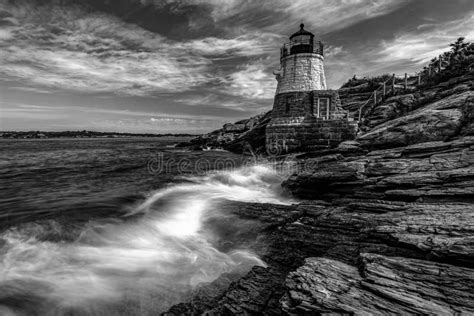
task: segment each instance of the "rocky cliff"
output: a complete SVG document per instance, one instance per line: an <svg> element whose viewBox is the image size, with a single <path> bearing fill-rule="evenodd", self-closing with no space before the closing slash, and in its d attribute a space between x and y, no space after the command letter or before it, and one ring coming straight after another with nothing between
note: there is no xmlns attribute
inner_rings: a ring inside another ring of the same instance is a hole
<svg viewBox="0 0 474 316"><path fill-rule="evenodd" d="M211 315L255 314L312 315L324 313L347 314L474 314L474 123L473 116L474 96L473 87L474 71L469 71L436 84L393 96L366 112L362 131L355 141L342 143L338 148L302 154L297 161L299 171L288 178L282 185L291 194L303 201L293 206L251 204L237 205L228 212L252 224L250 232L255 240L252 246L269 267L256 267L241 279L223 276L212 284L203 286L193 299L172 308L167 315L207 313ZM349 108L364 100L356 88L344 95ZM220 283L220 290L214 291Z"/></svg>
<svg viewBox="0 0 474 316"><path fill-rule="evenodd" d="M472 72L427 89L391 98L369 113L366 120L368 129L350 144L350 151L343 143L339 151L307 155L298 163L312 167L290 177L283 185L292 193L302 198L323 200L331 205L317 210L313 206L305 207L316 215L302 223L317 234L315 245L326 239L334 240L324 254L308 258L303 265L288 275L285 281L285 293L280 301L283 310L291 314L306 312L428 314L469 314L474 312L473 290L474 278L474 167L474 139L472 114L474 105L473 76ZM326 233L317 233L326 228Z"/></svg>
<svg viewBox="0 0 474 316"><path fill-rule="evenodd" d="M223 149L238 153L244 152L247 148L257 153L264 153L265 149L265 129L271 117L271 110L269 112L252 117L251 118L232 123L225 124L222 128L195 138L188 142L179 144L178 147L188 147L195 150L209 149Z"/></svg>

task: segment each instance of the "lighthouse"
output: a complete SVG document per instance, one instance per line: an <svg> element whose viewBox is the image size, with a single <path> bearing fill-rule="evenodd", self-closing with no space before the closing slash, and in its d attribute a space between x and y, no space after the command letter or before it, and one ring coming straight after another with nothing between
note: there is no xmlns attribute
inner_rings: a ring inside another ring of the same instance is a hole
<svg viewBox="0 0 474 316"><path fill-rule="evenodd" d="M328 90L327 87L324 66L324 47L321 41L315 41L315 35L304 28L304 24L300 24L300 29L289 37L289 41L283 44L280 50L280 69L274 73L278 82L274 100L271 120L266 129L266 147L268 153L273 154L295 151L306 151L337 146L341 141L355 138L356 124L348 117L348 113L342 109L337 90Z"/></svg>
<svg viewBox="0 0 474 316"><path fill-rule="evenodd" d="M290 41L284 44L280 51L280 60L281 68L278 74L276 72L278 83L276 95L278 95L290 92L300 91L327 90L324 69L323 44L319 41L315 42L313 33L309 32L304 29L304 24L301 24L299 31L290 36Z"/></svg>

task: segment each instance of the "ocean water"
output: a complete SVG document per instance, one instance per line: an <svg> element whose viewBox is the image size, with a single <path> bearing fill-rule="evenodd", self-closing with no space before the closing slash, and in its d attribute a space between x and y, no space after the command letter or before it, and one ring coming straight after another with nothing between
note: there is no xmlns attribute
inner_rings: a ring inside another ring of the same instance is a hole
<svg viewBox="0 0 474 316"><path fill-rule="evenodd" d="M225 205L234 201L247 202L287 204L292 202L280 193L281 174L268 164L257 164L251 158L220 151L191 152L174 148L177 138L114 139L0 140L0 315L155 315L190 297L197 288L216 279L223 273L245 274L253 265L266 265L253 251L251 236L246 238L245 231L251 229L251 223L239 219L227 211Z"/></svg>

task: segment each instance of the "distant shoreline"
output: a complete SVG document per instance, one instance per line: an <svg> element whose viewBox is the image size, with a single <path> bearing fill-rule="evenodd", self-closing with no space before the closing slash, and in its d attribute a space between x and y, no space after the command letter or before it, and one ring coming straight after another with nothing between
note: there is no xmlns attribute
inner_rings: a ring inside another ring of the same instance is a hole
<svg viewBox="0 0 474 316"><path fill-rule="evenodd" d="M173 137L195 137L199 135L195 134L189 134L185 133L179 134L168 133L164 134L138 133L127 133L105 132L87 131L66 131L56 132L34 131L0 131L0 139L70 139L72 138L77 139L87 138L85 139L98 138L134 138L138 137L142 138Z"/></svg>

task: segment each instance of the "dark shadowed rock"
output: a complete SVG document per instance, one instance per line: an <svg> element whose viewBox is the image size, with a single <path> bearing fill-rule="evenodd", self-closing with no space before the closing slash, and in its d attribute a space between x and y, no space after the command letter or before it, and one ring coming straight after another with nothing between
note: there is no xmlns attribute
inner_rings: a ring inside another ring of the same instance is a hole
<svg viewBox="0 0 474 316"><path fill-rule="evenodd" d="M257 118L252 118L253 122L247 125L252 127L249 129L234 140L224 145L224 149L228 150L232 152L240 153L245 152L246 149L252 150L254 153L261 154L265 154L265 130L267 125L270 120L271 116L271 112L267 112L266 114Z"/></svg>

